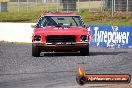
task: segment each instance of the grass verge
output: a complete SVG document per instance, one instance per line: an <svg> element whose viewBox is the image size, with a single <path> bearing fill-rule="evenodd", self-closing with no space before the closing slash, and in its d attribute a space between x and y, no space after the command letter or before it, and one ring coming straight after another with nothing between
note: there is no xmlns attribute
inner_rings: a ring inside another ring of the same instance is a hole
<svg viewBox="0 0 132 88"><path fill-rule="evenodd" d="M128 26L132 26L132 13L118 13L114 15L114 17L111 16L111 13L105 12L101 13L103 12L89 12L86 10L81 10L79 14L81 15L86 25L87 24L103 25L113 25L120 26L118 25ZM42 11L38 12L34 11L36 12L18 12L20 13L16 12L0 12L0 22L30 22L32 23L37 21L40 16L43 12Z"/></svg>

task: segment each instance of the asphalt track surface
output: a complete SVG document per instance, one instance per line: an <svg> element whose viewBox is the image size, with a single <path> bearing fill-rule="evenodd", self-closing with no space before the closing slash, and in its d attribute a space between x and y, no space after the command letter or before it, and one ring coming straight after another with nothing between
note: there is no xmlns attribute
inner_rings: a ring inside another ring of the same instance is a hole
<svg viewBox="0 0 132 88"><path fill-rule="evenodd" d="M82 56L78 53L48 53L43 56L43 53L41 54L42 56L40 57L32 57L31 54L31 44L27 44L7 43L0 43L0 88L84 88L84 86L80 87L76 82L75 80L77 67L79 66L78 63L83 63L82 65L87 71L87 73L96 74L128 74L132 75L132 49L127 49L101 48L90 48L90 56ZM85 88L103 88L112 85L102 84L87 84L86 83Z"/></svg>

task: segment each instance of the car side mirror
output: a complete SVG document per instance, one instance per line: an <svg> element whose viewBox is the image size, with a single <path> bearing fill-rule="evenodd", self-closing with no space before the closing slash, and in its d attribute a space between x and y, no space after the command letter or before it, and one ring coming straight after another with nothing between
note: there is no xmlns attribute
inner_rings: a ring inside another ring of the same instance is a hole
<svg viewBox="0 0 132 88"><path fill-rule="evenodd" d="M31 25L32 28L36 28L36 25Z"/></svg>
<svg viewBox="0 0 132 88"><path fill-rule="evenodd" d="M84 28L87 28L86 24L85 26L84 24Z"/></svg>

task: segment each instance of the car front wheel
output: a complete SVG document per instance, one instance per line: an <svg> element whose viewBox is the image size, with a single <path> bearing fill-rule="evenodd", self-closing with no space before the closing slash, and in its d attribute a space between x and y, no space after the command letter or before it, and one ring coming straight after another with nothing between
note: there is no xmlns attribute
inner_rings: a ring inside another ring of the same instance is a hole
<svg viewBox="0 0 132 88"><path fill-rule="evenodd" d="M80 50L81 55L89 55L89 46L86 47Z"/></svg>
<svg viewBox="0 0 132 88"><path fill-rule="evenodd" d="M36 57L40 57L40 53L41 53L40 49L32 44L32 56Z"/></svg>

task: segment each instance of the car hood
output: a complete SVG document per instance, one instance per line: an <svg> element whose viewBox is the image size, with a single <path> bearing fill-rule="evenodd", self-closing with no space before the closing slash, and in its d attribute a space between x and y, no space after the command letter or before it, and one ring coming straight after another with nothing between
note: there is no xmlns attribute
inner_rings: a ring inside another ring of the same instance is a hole
<svg viewBox="0 0 132 88"><path fill-rule="evenodd" d="M48 35L81 35L79 34L83 35L87 35L88 33L86 29L87 28L73 26L67 27L53 27L47 26L49 27L41 28L37 28L35 29L35 33L39 34Z"/></svg>

